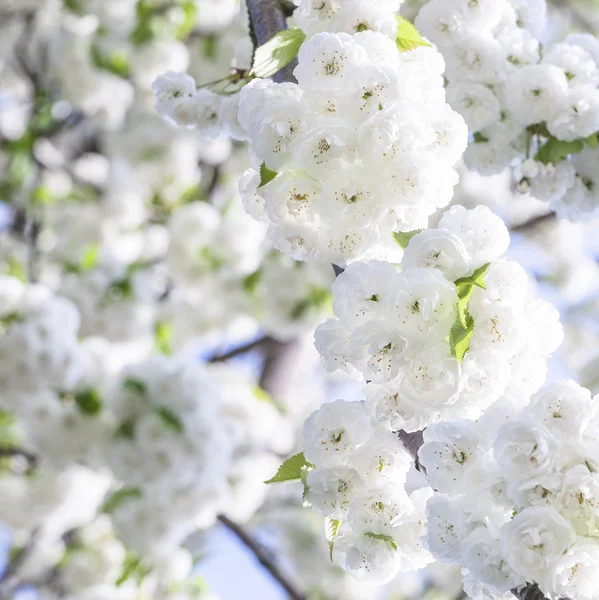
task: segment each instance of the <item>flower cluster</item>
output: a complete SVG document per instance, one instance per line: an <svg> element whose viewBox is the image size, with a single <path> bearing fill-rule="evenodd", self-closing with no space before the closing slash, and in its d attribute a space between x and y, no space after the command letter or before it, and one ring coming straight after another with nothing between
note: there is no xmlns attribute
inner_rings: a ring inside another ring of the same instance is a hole
<svg viewBox="0 0 599 600"><path fill-rule="evenodd" d="M599 214L599 183L593 166L599 158L597 135L599 128L599 40L588 34L572 34L562 42L543 47L539 40L544 39L547 9L545 0L528 3L512 0L469 2L462 0L432 0L421 9L416 22L421 31L439 47L447 63L447 98L452 107L463 115L474 137L464 156L467 166L484 174L498 173L509 165L514 165L519 190L546 201L559 215L575 221L585 220Z"/></svg>
<svg viewBox="0 0 599 600"><path fill-rule="evenodd" d="M594 600L598 587L599 538L597 528L599 489L597 442L597 398L592 399L589 391L569 379L548 385L535 394L524 409L508 402L501 402L477 423L459 421L435 424L426 430L419 456L431 484L438 492L428 502L428 547L437 559L463 565L466 569L465 576L466 589L472 598L479 598L484 590L500 595L527 583L536 583L546 597L579 600Z"/></svg>
<svg viewBox="0 0 599 600"><path fill-rule="evenodd" d="M397 22L396 17L403 0L381 0L373 2L366 0L348 0L341 2L334 0L325 0L321 3L317 0L296 0L297 7L293 14L293 19L306 35L310 37L322 32L343 33L352 34L368 30L382 33L394 40L397 32Z"/></svg>
<svg viewBox="0 0 599 600"><path fill-rule="evenodd" d="M374 419L391 430L416 431L437 420L458 417L475 418L503 394L532 393L542 385L546 374L546 358L561 342L563 334L556 309L544 300L529 298L527 273L517 264L500 258L509 245L509 235L502 221L484 206L469 211L457 205L444 214L437 228L425 230L413 236L406 247L401 272L384 262L352 263L333 285L335 317L316 328L316 346L331 371L339 369L362 376L368 383L365 388L367 408Z"/></svg>
<svg viewBox="0 0 599 600"><path fill-rule="evenodd" d="M352 36L345 33L319 33L302 44L294 73L298 83L277 84L267 80L253 80L240 92L239 121L248 133L252 151L260 168L249 172L240 185L246 209L251 215L269 225L269 237L278 249L300 260L318 257L342 265L359 257L398 259L401 255L393 244L392 231L407 231L426 226L430 214L449 203L458 176L453 167L466 146L466 127L462 119L446 104L442 75L444 64L439 52L425 45L401 54L395 43L382 33L363 31Z"/></svg>
<svg viewBox="0 0 599 600"><path fill-rule="evenodd" d="M160 115L168 122L174 125L197 130L205 139L213 139L225 134L237 140L246 140L246 134L239 124L237 117L240 98L238 93L217 93L208 87L198 88L194 79L186 74L169 71L155 80L152 87L156 101L156 108Z"/></svg>
<svg viewBox="0 0 599 600"><path fill-rule="evenodd" d="M420 540L424 532L423 506L431 491L425 488L407 495L404 486L412 460L397 436L373 425L363 403L339 400L323 406L309 417L304 426L304 455L310 466L305 481L305 500L315 510L327 518L327 536L330 540L331 558L359 580L377 584L387 583L400 571L410 571L424 567L431 559L430 554L422 547Z"/></svg>

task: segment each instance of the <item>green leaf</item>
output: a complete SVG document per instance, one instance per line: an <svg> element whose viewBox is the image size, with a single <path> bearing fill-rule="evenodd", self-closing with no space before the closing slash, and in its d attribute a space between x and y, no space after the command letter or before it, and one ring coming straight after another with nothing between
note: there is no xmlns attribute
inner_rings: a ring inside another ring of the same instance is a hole
<svg viewBox="0 0 599 600"><path fill-rule="evenodd" d="M146 388L145 384L141 381L133 378L127 378L123 383L123 387L128 390L140 394L146 394Z"/></svg>
<svg viewBox="0 0 599 600"><path fill-rule="evenodd" d="M101 508L101 512L111 514L124 503L132 499L141 498L143 493L137 488L123 488L116 491L108 496Z"/></svg>
<svg viewBox="0 0 599 600"><path fill-rule="evenodd" d="M309 292L308 296L295 304L291 310L290 314L290 318L294 320L298 320L305 316L308 311L313 308L317 310L322 309L325 305L331 301L331 295L330 290L326 288L314 287Z"/></svg>
<svg viewBox="0 0 599 600"><path fill-rule="evenodd" d="M135 435L135 422L132 420L128 420L122 422L115 431L114 436L117 439L125 439L132 440Z"/></svg>
<svg viewBox="0 0 599 600"><path fill-rule="evenodd" d="M80 268L82 272L87 272L93 269L97 265L99 257L99 253L100 249L97 244L90 244L84 252L81 258L80 263Z"/></svg>
<svg viewBox="0 0 599 600"><path fill-rule="evenodd" d="M544 164L557 164L568 156L582 151L584 147L584 142L581 140L575 140L571 142L563 141L553 137L551 137L539 150L534 158Z"/></svg>
<svg viewBox="0 0 599 600"><path fill-rule="evenodd" d="M393 232L393 237L395 241L402 249L406 249L411 239L418 234L422 232L422 229L412 231L408 232Z"/></svg>
<svg viewBox="0 0 599 600"><path fill-rule="evenodd" d="M92 63L98 69L109 72L120 77L127 78L130 73L130 68L128 58L124 52L117 50L115 50L107 54L103 53L96 45L93 45L90 50Z"/></svg>
<svg viewBox="0 0 599 600"><path fill-rule="evenodd" d="M275 403L271 395L260 386L254 386L252 391L254 396L259 402L263 402L272 404L276 404Z"/></svg>
<svg viewBox="0 0 599 600"><path fill-rule="evenodd" d="M279 468L275 476L265 482L266 484L281 483L291 481L298 481L302 479L303 471L314 466L306 461L303 451L287 459Z"/></svg>
<svg viewBox="0 0 599 600"><path fill-rule="evenodd" d="M302 44L306 37L302 30L298 28L294 28L281 31L275 34L268 42L257 48L255 52L253 66L250 72L252 76L263 78L269 77L277 72L292 61L297 55Z"/></svg>
<svg viewBox="0 0 599 600"><path fill-rule="evenodd" d="M485 282L485 278L491 263L487 263L474 271L472 275L459 279L454 282L457 288L465 284L472 285L486 290Z"/></svg>
<svg viewBox="0 0 599 600"><path fill-rule="evenodd" d="M243 283L243 288L246 293L252 295L254 294L256 290L261 278L261 273L262 275L260 268L258 270L244 278Z"/></svg>
<svg viewBox="0 0 599 600"><path fill-rule="evenodd" d="M474 321L466 309L463 315L464 323L462 323L460 317L454 324L450 332L450 346L452 354L458 361L461 364L469 346L470 341L474 332Z"/></svg>
<svg viewBox="0 0 599 600"><path fill-rule="evenodd" d="M218 43L218 38L212 34L208 36L201 39L202 53L205 58L210 59L215 59L217 55Z"/></svg>
<svg viewBox="0 0 599 600"><path fill-rule="evenodd" d="M474 331L474 322L468 311L468 305L475 288L486 289L485 284L485 278L491 263L487 263L474 271L470 276L458 279L454 282L459 299L457 305L457 317L450 331L449 340L452 354L458 361L461 364L465 355L468 350L470 341Z"/></svg>
<svg viewBox="0 0 599 600"><path fill-rule="evenodd" d="M130 579L134 579L138 584L142 582L152 569L142 561L144 560L134 553L128 551L123 562L123 569L120 576L114 584L118 587Z"/></svg>
<svg viewBox="0 0 599 600"><path fill-rule="evenodd" d="M36 187L34 191L32 196L33 202L37 204L48 205L52 204L54 198L48 186L42 185Z"/></svg>
<svg viewBox="0 0 599 600"><path fill-rule="evenodd" d="M182 7L184 14L184 19L178 27L176 33L176 38L179 40L184 40L190 35L193 30L196 23L198 7L195 0L187 0L183 3Z"/></svg>
<svg viewBox="0 0 599 600"><path fill-rule="evenodd" d="M165 426L169 429L178 433L182 433L184 428L182 423L178 416L169 409L165 407L159 407L156 412L163 422Z"/></svg>
<svg viewBox="0 0 599 600"><path fill-rule="evenodd" d="M23 282L27 282L27 276L24 264L16 257L14 255L10 255L6 260L7 274L8 275L16 278Z"/></svg>
<svg viewBox="0 0 599 600"><path fill-rule="evenodd" d="M474 132L473 137L474 144L475 143L484 143L489 142L489 138L488 138L480 132Z"/></svg>
<svg viewBox="0 0 599 600"><path fill-rule="evenodd" d="M382 534L378 534L370 532L366 532L368 533L362 534L367 537L378 540L383 541L390 544L394 551L398 551L398 546L394 539L390 536Z"/></svg>
<svg viewBox="0 0 599 600"><path fill-rule="evenodd" d="M265 186L272 181L276 177L278 173L269 169L263 161L260 167L260 184L258 187L258 189Z"/></svg>
<svg viewBox="0 0 599 600"><path fill-rule="evenodd" d="M63 4L65 9L70 12L77 14L82 14L83 12L82 0L63 0Z"/></svg>
<svg viewBox="0 0 599 600"><path fill-rule="evenodd" d="M328 542L329 554L331 562L333 561L333 556L334 542L340 528L341 524L341 520L333 519L328 516L325 520L325 532L326 538Z"/></svg>
<svg viewBox="0 0 599 600"><path fill-rule="evenodd" d="M396 45L400 52L409 51L421 46L431 47L431 44L425 41L415 26L409 21L400 16L397 16L397 28Z"/></svg>
<svg viewBox="0 0 599 600"><path fill-rule="evenodd" d="M168 355L172 354L173 340L173 327L171 323L163 322L157 322L154 327L155 341L155 346L158 351L164 354Z"/></svg>
<svg viewBox="0 0 599 600"><path fill-rule="evenodd" d="M599 146L599 133L595 133L585 139L586 143L593 149L597 149Z"/></svg>
<svg viewBox="0 0 599 600"><path fill-rule="evenodd" d="M73 395L75 402L83 413L89 416L94 416L101 412L103 405L101 397L97 389L91 389L78 392Z"/></svg>

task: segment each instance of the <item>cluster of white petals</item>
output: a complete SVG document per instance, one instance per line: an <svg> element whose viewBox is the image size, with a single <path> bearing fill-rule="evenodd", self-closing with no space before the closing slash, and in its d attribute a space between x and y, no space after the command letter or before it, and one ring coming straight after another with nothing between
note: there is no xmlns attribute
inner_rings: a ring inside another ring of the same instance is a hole
<svg viewBox="0 0 599 600"><path fill-rule="evenodd" d="M324 405L307 419L304 426L304 455L311 467L306 471L304 500L316 511L327 518L327 536L330 542L331 557L358 580L380 585L388 582L401 571L411 571L424 567L432 560L430 554L422 545L421 538L425 531L424 504L432 492L427 487L407 495L404 486L412 460L398 437L373 424L363 402L337 401Z"/></svg>
<svg viewBox="0 0 599 600"><path fill-rule="evenodd" d="M274 83L268 80L254 79L240 91L239 121L248 133L256 168L247 173L240 186L246 209L252 216L268 225L270 239L279 250L300 260L319 258L341 265L362 257L398 260L401 254L393 242L392 231L407 231L426 226L429 216L438 208L448 205L458 178L454 166L466 146L467 136L465 122L446 104L442 75L445 63L434 48L423 46L401 53L392 39L376 31L362 31L354 34L321 32L302 44L294 73L298 83ZM276 176L269 181L264 178L265 170Z"/></svg>
<svg viewBox="0 0 599 600"><path fill-rule="evenodd" d="M561 216L574 221L588 220L599 214L599 183L594 167L599 159L599 152L595 134L599 131L599 41L590 34L571 34L562 42L543 45L548 33L546 1L495 0L471 2L464 0L433 0L422 8L416 22L421 31L438 46L447 63L447 98L452 107L464 117L474 136L464 156L468 167L487 175L497 173L510 165L514 167L519 190L547 202Z"/></svg>
<svg viewBox="0 0 599 600"><path fill-rule="evenodd" d="M293 21L310 37L322 32L343 33L352 34L368 30L382 33L394 40L397 30L397 22L396 17L403 0L379 0L375 2L368 0L346 0L342 2L338 0L325 0L321 2L317 0L295 0L297 7L293 14Z"/></svg>
<svg viewBox="0 0 599 600"><path fill-rule="evenodd" d="M480 583L488 593L500 595L528 583L536 583L547 598L569 598L573 600L593 600L599 587L597 564L599 557L599 538L596 526L599 508L599 490L597 433L599 422L597 415L598 399L570 379L548 384L534 395L525 407L505 401L499 403L477 422L459 421L434 424L425 431L419 459L436 494L428 501L428 547L437 559L462 565L465 569L465 587L471 598L484 598Z"/></svg>
<svg viewBox="0 0 599 600"><path fill-rule="evenodd" d="M369 383L365 386L366 404L372 417L391 431L416 431L440 419L457 418L476 418L503 394L531 394L545 382L547 356L561 343L563 334L557 310L546 301L534 297L525 272L519 265L501 258L509 244L509 234L502 221L483 206L470 211L457 205L444 214L437 228L425 230L411 238L405 250L401 272L384 262L352 263L333 285L335 317L318 327L315 334L316 346L331 371L340 370L360 376ZM452 349L451 336L463 317L471 334L465 354ZM470 284L468 278L482 271L478 284Z"/></svg>

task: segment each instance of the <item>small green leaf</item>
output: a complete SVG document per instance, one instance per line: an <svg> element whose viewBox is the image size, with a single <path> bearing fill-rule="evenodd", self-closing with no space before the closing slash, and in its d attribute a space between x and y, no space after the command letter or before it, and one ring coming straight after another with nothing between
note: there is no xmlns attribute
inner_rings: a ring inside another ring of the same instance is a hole
<svg viewBox="0 0 599 600"><path fill-rule="evenodd" d="M394 232L393 235L395 241L402 249L406 249L411 239L418 234L422 232L422 229L412 231L408 232Z"/></svg>
<svg viewBox="0 0 599 600"><path fill-rule="evenodd" d="M330 290L326 288L314 287L309 292L308 296L295 304L291 310L290 314L290 318L294 320L298 320L304 317L310 309L321 310L324 306L331 301L331 295Z"/></svg>
<svg viewBox="0 0 599 600"><path fill-rule="evenodd" d="M197 16L198 6L195 0L186 0L181 7L184 13L184 17L176 32L176 38L179 40L184 40L190 35L193 30L197 20Z"/></svg>
<svg viewBox="0 0 599 600"><path fill-rule="evenodd" d="M275 476L265 482L266 484L281 483L291 481L298 481L302 479L303 471L308 468L312 468L314 466L306 461L303 451L287 459L279 468Z"/></svg>
<svg viewBox="0 0 599 600"><path fill-rule="evenodd" d="M278 173L269 169L263 161L260 167L260 184L257 189L264 187L276 177Z"/></svg>
<svg viewBox="0 0 599 600"><path fill-rule="evenodd" d="M261 271L260 269L244 278L243 283L243 288L246 293L252 295L254 294L260 281L261 277Z"/></svg>
<svg viewBox="0 0 599 600"><path fill-rule="evenodd" d="M97 265L99 257L99 253L100 249L97 244L90 244L87 248L83 253L80 262L80 268L81 272L86 272L90 271Z"/></svg>
<svg viewBox="0 0 599 600"><path fill-rule="evenodd" d="M575 140L571 142L563 141L556 138L552 137L540 148L535 157L536 160L541 162L544 164L557 164L568 156L582 151L584 147L584 142L581 140Z"/></svg>
<svg viewBox="0 0 599 600"><path fill-rule="evenodd" d="M10 255L6 260L7 274L8 275L16 278L23 282L27 282L27 276L24 264L16 257L14 255Z"/></svg>
<svg viewBox="0 0 599 600"><path fill-rule="evenodd" d="M271 404L275 404L275 403L271 395L259 386L254 386L253 390L253 394L256 399L260 402L270 403Z"/></svg>
<svg viewBox="0 0 599 600"><path fill-rule="evenodd" d="M599 146L599 133L595 133L585 139L586 143L593 149L597 149Z"/></svg>
<svg viewBox="0 0 599 600"><path fill-rule="evenodd" d="M465 284L472 285L486 290L485 282L485 278L491 263L487 263L474 271L472 275L459 279L454 282L457 288Z"/></svg>
<svg viewBox="0 0 599 600"><path fill-rule="evenodd" d="M23 322L25 320L23 314L16 312L12 312L7 314L0 318L0 335L5 332L7 328L14 324Z"/></svg>
<svg viewBox="0 0 599 600"><path fill-rule="evenodd" d="M475 132L473 135L473 139L474 143L484 143L489 142L489 138L488 138L480 132Z"/></svg>
<svg viewBox="0 0 599 600"><path fill-rule="evenodd" d="M409 21L400 16L397 16L397 28L396 45L400 52L409 51L421 46L431 47L431 44L425 41L415 26Z"/></svg>
<svg viewBox="0 0 599 600"><path fill-rule="evenodd" d="M107 54L95 45L91 46L91 59L94 66L100 70L106 71L120 77L127 78L131 72L127 55L123 52L119 50L115 50Z"/></svg>
<svg viewBox="0 0 599 600"><path fill-rule="evenodd" d="M328 542L329 554L331 562L333 561L333 556L334 542L340 528L341 524L341 520L333 519L328 516L325 520L325 532L326 538Z"/></svg>
<svg viewBox="0 0 599 600"><path fill-rule="evenodd" d="M76 404L83 413L89 416L94 416L101 412L103 405L101 397L97 389L89 389L74 394L73 397Z"/></svg>
<svg viewBox="0 0 599 600"><path fill-rule="evenodd" d="M277 32L269 41L256 49L254 57L254 62L250 74L256 77L265 78L275 74L281 69L294 60L298 53L300 48L306 37L302 30L298 28L294 28Z"/></svg>
<svg viewBox="0 0 599 600"><path fill-rule="evenodd" d="M139 585L152 570L138 555L128 551L123 562L123 569L120 576L114 584L118 587L130 579L135 580Z"/></svg>
<svg viewBox="0 0 599 600"><path fill-rule="evenodd" d="M367 537L378 540L383 541L390 544L394 551L398 551L398 546L394 539L390 536L382 534L378 534L370 532L366 532L368 533L362 534Z"/></svg>
<svg viewBox="0 0 599 600"><path fill-rule="evenodd" d="M454 282L459 300L457 304L457 317L451 329L449 337L450 346L452 354L458 361L461 364L465 355L468 350L470 341L474 331L474 322L468 311L468 305L475 288L477 287L485 289L485 278L491 263L487 263L474 271L470 276L458 279Z"/></svg>
<svg viewBox="0 0 599 600"><path fill-rule="evenodd" d="M155 341L155 346L158 351L164 354L168 355L172 354L173 340L173 328L171 323L163 322L157 322L154 327Z"/></svg>
<svg viewBox="0 0 599 600"><path fill-rule="evenodd" d="M124 503L132 499L141 498L143 493L137 488L123 488L116 491L107 498L101 508L101 512L111 514Z"/></svg>
<svg viewBox="0 0 599 600"><path fill-rule="evenodd" d="M178 433L182 433L184 428L182 423L178 416L169 409L165 407L159 407L156 412L163 422L166 427Z"/></svg>
<svg viewBox="0 0 599 600"><path fill-rule="evenodd" d="M77 14L82 14L83 12L82 0L63 0L63 4L65 9L70 12Z"/></svg>
<svg viewBox="0 0 599 600"><path fill-rule="evenodd" d="M463 316L465 324L458 319L451 329L450 334L450 345L452 354L458 361L461 364L465 355L468 350L471 338L474 332L474 321L466 309Z"/></svg>
<svg viewBox="0 0 599 600"><path fill-rule="evenodd" d="M49 188L44 185L39 185L33 192L33 201L37 204L48 205L52 204L54 198Z"/></svg>
<svg viewBox="0 0 599 600"><path fill-rule="evenodd" d="M214 59L217 55L217 43L218 39L216 35L211 35L201 39L202 51L203 56L208 59Z"/></svg>
<svg viewBox="0 0 599 600"><path fill-rule="evenodd" d="M133 378L127 378L123 383L123 387L128 390L140 394L146 394L146 388L145 384L141 381Z"/></svg>
<svg viewBox="0 0 599 600"><path fill-rule="evenodd" d="M132 420L128 420L122 422L115 431L114 436L117 439L125 439L132 440L135 435L135 422Z"/></svg>

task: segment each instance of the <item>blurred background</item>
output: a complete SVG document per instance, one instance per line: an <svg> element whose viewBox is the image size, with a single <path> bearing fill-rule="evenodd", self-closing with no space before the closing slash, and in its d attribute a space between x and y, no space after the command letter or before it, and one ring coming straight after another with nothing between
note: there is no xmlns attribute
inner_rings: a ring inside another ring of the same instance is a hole
<svg viewBox="0 0 599 600"><path fill-rule="evenodd" d="M268 487L262 483L297 446L304 418L322 403L340 397L359 398L359 385L325 373L312 346L313 329L330 314L331 264L298 263L272 249L263 226L245 213L237 189L250 162L246 145L227 136L201 138L197 132L170 127L153 110L152 81L167 70L189 72L201 86L251 65L252 47L244 4L238 0L0 0L0 598L20 600L283 599L290 596L258 561L243 535L250 535L261 554L306 591L309 600L434 600L463 598L458 570L442 564L401 578L380 590L361 585L330 563L321 519L301 507L301 485ZM505 220L513 233L509 256L526 267L540 294L560 308L566 340L551 364L549 380L572 377L599 393L599 241L596 225L558 222L541 202L516 193L509 173L486 179L463 170L454 202L470 207L485 203ZM571 31L599 32L598 0L552 0L550 36L558 40ZM424 2L406 0L401 12L411 20ZM181 431L190 419L200 424L192 431ZM415 471L410 486L421 485Z"/></svg>

